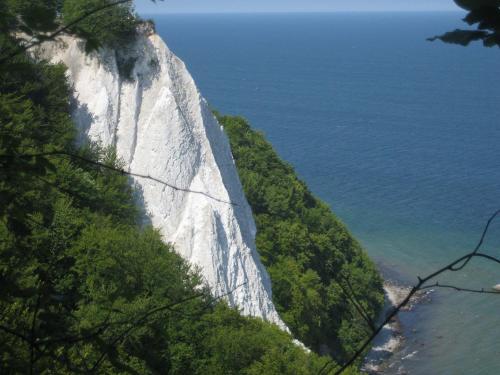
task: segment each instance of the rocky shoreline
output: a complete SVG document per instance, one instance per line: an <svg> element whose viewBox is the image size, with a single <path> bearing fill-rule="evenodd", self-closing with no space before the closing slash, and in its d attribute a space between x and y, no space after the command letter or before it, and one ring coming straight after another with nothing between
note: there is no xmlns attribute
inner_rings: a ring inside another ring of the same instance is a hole
<svg viewBox="0 0 500 375"><path fill-rule="evenodd" d="M366 357L362 370L369 374L380 374L390 367L390 359L404 347L405 337L403 333L403 328L400 320L397 315L389 323L384 326L382 331L375 340L372 348ZM398 283L391 280L384 281L385 303L385 307L380 319L384 319L390 312L404 300L410 291L411 287L398 284ZM411 312L415 306L423 301L429 301L432 290L424 292L422 291L415 294L407 305L400 310L403 312ZM404 356L402 359L407 359L412 357L418 353L414 352ZM405 373L403 369L403 372L398 371L398 373Z"/></svg>

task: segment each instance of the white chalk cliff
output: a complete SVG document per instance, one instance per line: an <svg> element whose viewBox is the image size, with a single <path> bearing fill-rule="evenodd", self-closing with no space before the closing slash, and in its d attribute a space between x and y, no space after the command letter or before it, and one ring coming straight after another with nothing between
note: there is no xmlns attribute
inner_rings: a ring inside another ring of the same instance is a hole
<svg viewBox="0 0 500 375"><path fill-rule="evenodd" d="M239 308L243 314L261 317L287 330L272 302L270 279L259 258L255 245L256 228L250 208L243 193L226 136L196 86L184 63L172 53L157 34L143 35L124 51L104 49L86 56L79 40L65 36L58 43L44 44L41 55L54 63L62 62L67 66L69 79L74 89L74 102L73 117L82 135L105 145L114 145L120 158L125 161L125 170L157 179L184 190L178 190L147 178L133 178L141 193L144 207L153 225L160 230L166 241L173 243L177 252L199 268L216 296L232 292L227 297L230 304ZM117 59L131 68L130 79L125 79L118 71Z"/></svg>

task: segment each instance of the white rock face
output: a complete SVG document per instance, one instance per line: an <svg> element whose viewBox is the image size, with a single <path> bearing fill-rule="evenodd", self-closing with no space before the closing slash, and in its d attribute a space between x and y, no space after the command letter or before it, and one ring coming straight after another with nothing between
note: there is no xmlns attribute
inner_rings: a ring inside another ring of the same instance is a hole
<svg viewBox="0 0 500 375"><path fill-rule="evenodd" d="M63 62L68 68L68 74L74 89L74 104L73 116L82 136L101 141L103 145L115 145L118 155L126 162L126 169L133 173L154 177L177 187L204 193L192 193L173 189L161 183L143 178L135 178L135 182L142 192L141 199L152 223L183 257L199 267L216 296L236 290L227 297L230 304L239 308L243 314L261 317L288 330L278 315L272 302L270 279L258 256L255 245L256 228L250 208L243 193L226 136L199 92L184 64L167 47L158 35L140 36L136 43L120 53L122 60L136 59L131 75L132 80L125 80L118 72L116 51L106 50L86 56L78 39L65 37L60 42L44 45L41 54L54 63Z"/></svg>

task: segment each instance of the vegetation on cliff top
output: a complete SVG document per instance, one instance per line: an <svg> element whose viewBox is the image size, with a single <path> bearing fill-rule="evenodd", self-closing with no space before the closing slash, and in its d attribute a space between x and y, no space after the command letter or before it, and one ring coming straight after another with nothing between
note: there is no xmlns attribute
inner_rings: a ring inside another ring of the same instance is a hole
<svg viewBox="0 0 500 375"><path fill-rule="evenodd" d="M133 1L93 0L5 0L0 3L0 25L4 39L14 37L9 31L21 32L30 37L30 42L47 40L50 35L58 30L64 29L63 33L80 36L86 43L86 50L90 51L106 45L116 48L125 45L136 33L137 24L142 20L134 13ZM4 44L6 40L1 40L2 52L9 52Z"/></svg>
<svg viewBox="0 0 500 375"><path fill-rule="evenodd" d="M103 167L120 165L113 151L91 145L81 148L75 146L75 128L70 117L69 104L70 90L66 81L65 68L34 61L25 54L12 32L50 31L54 26L49 22L54 14L49 6L63 2L23 1L0 2L0 54L2 58L0 71L0 373L82 373L263 374L316 374L327 360L306 352L292 342L292 337L260 319L242 317L218 298L211 295L197 271L193 269L166 244L152 227L137 225L140 213L135 205L134 192L127 177ZM65 157L60 152L80 157Z"/></svg>
<svg viewBox="0 0 500 375"><path fill-rule="evenodd" d="M327 360L293 345L290 335L259 319L245 318L209 293L199 274L166 245L152 227L137 225L140 213L134 203L134 193L127 178L104 167L120 165L113 151L95 145L79 148L75 146L75 129L69 114L69 91L63 66L53 66L31 60L23 49L27 42L15 38L15 32L24 32L37 40L88 11L87 4L106 4L110 1L35 1L12 0L0 3L0 83L0 329L0 373L62 373L85 372L112 373L304 374L317 373ZM380 301L376 272L357 245L324 205L315 200L293 175L293 171L279 160L268 145L257 137L246 140L255 143L255 167L271 166L278 179L262 180L264 191L255 186L246 192L254 205L260 230L258 244L273 279L278 307L296 334L315 349L326 343L337 358L344 358L365 334L358 314L342 297L341 273L356 286L351 298L357 298L372 317ZM90 17L66 31L87 40L87 50L117 43L130 38L138 20L126 4L104 17ZM254 177L246 178L243 169L242 178L247 188ZM50 154L55 151L75 155L79 158ZM245 149L233 147L237 156Z"/></svg>
<svg viewBox="0 0 500 375"><path fill-rule="evenodd" d="M326 360L305 352L294 344L290 336L260 319L246 318L209 293L198 274L167 245L153 228L137 226L139 212L134 203L134 194L127 177L95 164L77 159L46 155L54 150L60 150L111 166L120 165L113 152L91 145L82 149L74 145L75 130L69 114L69 90L62 66L50 66L25 59L22 71L12 71L9 77L0 75L0 261L0 373L63 373L86 372L106 373L239 374L316 374Z"/></svg>
<svg viewBox="0 0 500 375"><path fill-rule="evenodd" d="M320 352L327 349L339 362L349 358L370 330L370 321L374 322L383 302L382 281L375 267L360 246L326 204L314 197L303 182L298 179L292 167L281 160L262 134L252 130L248 123L240 117L217 116L229 137L232 150L246 196L253 210L257 226L257 247L262 260L271 276L273 289L273 299L281 316L297 338L316 351Z"/></svg>

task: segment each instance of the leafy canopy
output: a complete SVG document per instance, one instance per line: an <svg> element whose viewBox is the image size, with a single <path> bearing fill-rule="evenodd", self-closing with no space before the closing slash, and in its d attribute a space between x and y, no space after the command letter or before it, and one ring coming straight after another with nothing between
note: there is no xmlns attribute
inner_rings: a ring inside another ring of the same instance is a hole
<svg viewBox="0 0 500 375"><path fill-rule="evenodd" d="M134 13L133 0L10 0L1 0L0 5L0 59L1 65L33 46L62 34L77 35L85 40L85 48L89 52L103 46L108 46L112 48L121 48L131 41L136 34L137 25L143 21Z"/></svg>
<svg viewBox="0 0 500 375"><path fill-rule="evenodd" d="M136 374L170 373L175 374L313 374L320 370L326 360L295 345L288 334L261 320L244 317L210 294L197 271L193 269L165 243L155 228L138 224L141 213L135 204L137 192L130 185L128 177L104 168L100 164L119 167L120 163L112 149L106 149L94 144L78 147L75 142L75 129L70 116L70 93L63 66L34 61L23 52L0 66L0 373L67 374L71 373ZM58 12L70 3L60 1L1 1L0 25L2 29L0 54L19 48L22 44L11 31L39 32L52 30L60 24L62 15ZM90 163L79 159L50 155L54 151L63 151L97 163ZM46 15L42 23L36 14Z"/></svg>
<svg viewBox="0 0 500 375"><path fill-rule="evenodd" d="M357 300L369 319L375 319L383 303L382 282L374 265L344 226L334 215L328 206L313 196L303 182L298 179L292 167L281 160L262 134L254 131L245 120L239 117L218 116L230 140L232 150L245 193L254 213L257 226L257 246L263 262L271 276L273 288L273 299L281 316L297 338L316 351L326 351L339 360L347 359L367 335L369 326L351 301Z"/></svg>
<svg viewBox="0 0 500 375"><path fill-rule="evenodd" d="M135 204L135 196L127 177L97 165L66 157L28 156L61 149L107 165L120 166L114 151L94 145L79 148L75 146L75 130L69 115L69 92L63 67L27 61L23 73L11 75L9 84L0 86L1 129L0 136L0 240L0 373L63 373L94 372L106 374L126 373L219 374L310 374L319 372L326 359L307 353L293 343L291 337L274 326L259 319L245 318L209 293L199 274L162 241L160 234L151 227L138 225L140 213Z"/></svg>
<svg viewBox="0 0 500 375"><path fill-rule="evenodd" d="M289 335L260 320L242 317L208 292L198 273L183 261L152 227L139 225L139 212L127 177L83 160L51 155L52 151L58 150L111 166L121 166L113 150L91 145L77 148L69 108L69 92L64 67L34 61L24 53L25 39L19 39L17 33L22 32L40 41L89 12L88 4L112 4L108 1L35 1L9 0L0 3L0 55L3 59L0 67L0 312L0 373L64 373L85 372L114 373L301 374L317 373L327 360L294 345ZM348 278L357 288L348 292L357 298L370 316L374 316L380 304L380 281L375 270L357 244L324 204L314 198L261 137L243 126L239 145L232 140L245 188L256 213L259 232L258 244L273 280L277 306L292 329L305 343L318 350L326 343L330 353L342 358L349 354L367 332L360 317L347 300L343 277ZM95 13L64 31L84 37L89 50L108 44L113 47L133 37L137 20L130 6L124 3L105 16ZM249 165L241 169L241 162L247 155ZM262 177L251 175L253 166Z"/></svg>

